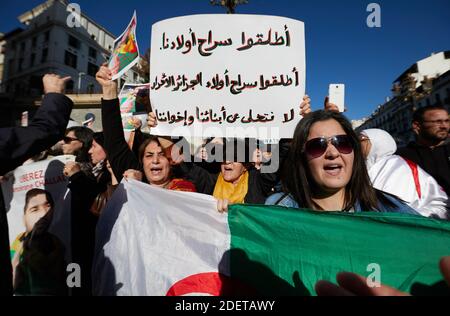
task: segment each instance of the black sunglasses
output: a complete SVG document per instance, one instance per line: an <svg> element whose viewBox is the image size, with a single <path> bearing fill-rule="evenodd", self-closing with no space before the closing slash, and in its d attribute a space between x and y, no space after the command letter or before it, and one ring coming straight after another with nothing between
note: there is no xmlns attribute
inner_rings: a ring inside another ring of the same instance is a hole
<svg viewBox="0 0 450 316"><path fill-rule="evenodd" d="M327 151L329 141L341 154L350 154L353 150L353 144L350 137L347 135L336 135L338 136L316 138L312 139L305 143L304 150L305 154L312 159L317 158L323 155Z"/></svg>
<svg viewBox="0 0 450 316"><path fill-rule="evenodd" d="M68 144L74 141L79 141L79 139L66 136L63 138L64 143Z"/></svg>

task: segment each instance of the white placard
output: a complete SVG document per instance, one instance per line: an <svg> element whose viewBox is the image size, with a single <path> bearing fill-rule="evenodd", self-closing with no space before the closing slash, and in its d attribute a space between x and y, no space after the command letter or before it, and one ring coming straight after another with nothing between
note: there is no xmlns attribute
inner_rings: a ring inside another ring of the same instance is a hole
<svg viewBox="0 0 450 316"><path fill-rule="evenodd" d="M251 137L268 139L285 138L292 138L295 127L300 119L300 104L305 92L305 80L306 76L304 22L282 17L249 15L193 15L165 20L154 24L152 30L150 82L151 91L150 95L153 108L157 115L158 127L151 132L158 135L194 137Z"/></svg>
<svg viewBox="0 0 450 316"><path fill-rule="evenodd" d="M50 231L58 237L66 247L66 256L70 256L69 248L70 244L70 208L71 204L67 192L68 178L64 176L63 171L64 165L68 162L76 160L74 156L60 156L47 160L24 165L19 167L8 175L1 185L5 202L9 228L9 236L11 244L18 235L25 231L25 226L23 221L25 198L27 192L32 189L43 189L49 191L55 203L55 210Z"/></svg>

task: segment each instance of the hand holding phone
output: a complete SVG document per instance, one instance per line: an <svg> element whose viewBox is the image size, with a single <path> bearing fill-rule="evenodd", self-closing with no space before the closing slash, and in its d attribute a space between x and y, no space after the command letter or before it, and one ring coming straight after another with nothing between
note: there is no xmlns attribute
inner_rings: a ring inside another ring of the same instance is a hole
<svg viewBox="0 0 450 316"><path fill-rule="evenodd" d="M345 85L343 84L330 84L329 87L329 93L328 104L336 105L340 113L344 112L345 106Z"/></svg>

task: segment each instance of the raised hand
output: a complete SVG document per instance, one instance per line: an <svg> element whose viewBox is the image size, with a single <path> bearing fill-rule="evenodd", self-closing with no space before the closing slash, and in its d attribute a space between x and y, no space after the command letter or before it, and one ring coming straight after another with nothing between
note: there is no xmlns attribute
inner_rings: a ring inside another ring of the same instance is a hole
<svg viewBox="0 0 450 316"><path fill-rule="evenodd" d="M78 163L74 162L67 162L65 166L63 172L65 176L69 178L73 176L75 174L81 171L81 169Z"/></svg>
<svg viewBox="0 0 450 316"><path fill-rule="evenodd" d="M110 69L108 68L106 63L100 67L100 68L96 75L96 79L98 83L102 86L103 92L103 98L107 100L111 100L117 98L118 94L117 93L117 82L111 80L112 78L112 73Z"/></svg>
<svg viewBox="0 0 450 316"><path fill-rule="evenodd" d="M48 74L43 77L43 82L44 90L45 94L52 93L56 93L63 94L65 90L65 86L67 81L68 81L72 78L69 76L62 78L60 76L53 74Z"/></svg>
<svg viewBox="0 0 450 316"><path fill-rule="evenodd" d="M311 107L311 100L309 96L307 95L305 95L301 104L300 105L300 114L303 116L312 112Z"/></svg>

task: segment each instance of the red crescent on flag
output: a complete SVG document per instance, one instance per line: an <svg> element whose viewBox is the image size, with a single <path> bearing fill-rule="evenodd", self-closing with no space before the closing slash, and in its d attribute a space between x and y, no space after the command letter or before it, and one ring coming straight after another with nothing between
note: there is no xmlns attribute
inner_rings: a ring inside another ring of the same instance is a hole
<svg viewBox="0 0 450 316"><path fill-rule="evenodd" d="M174 284L168 291L166 296L181 296L191 294L205 294L213 296L247 295L256 295L257 291L238 280L213 271L212 273L203 273L192 275L181 280Z"/></svg>

